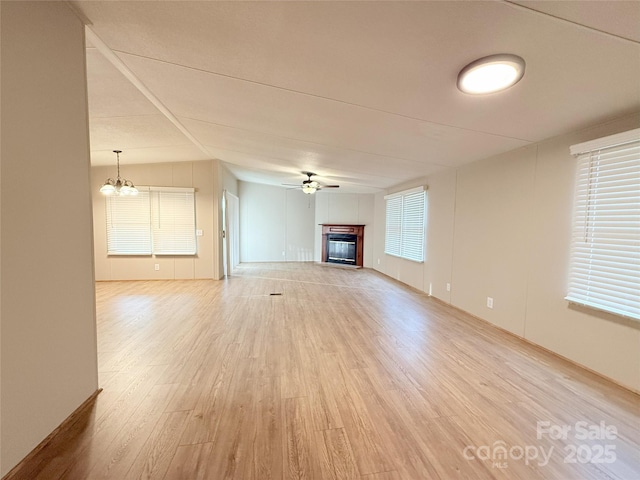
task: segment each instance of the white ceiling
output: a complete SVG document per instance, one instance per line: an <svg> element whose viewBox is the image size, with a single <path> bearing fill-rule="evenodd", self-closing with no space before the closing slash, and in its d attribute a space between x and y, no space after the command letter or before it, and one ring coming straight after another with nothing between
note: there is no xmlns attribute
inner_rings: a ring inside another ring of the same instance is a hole
<svg viewBox="0 0 640 480"><path fill-rule="evenodd" d="M431 2L202 2L75 1L71 4L88 22L87 60L92 164L113 165L115 148L123 150L122 164L196 160L215 158L225 161L239 179L271 184L300 183L303 169L320 173L319 181L340 184L344 192L372 192L447 168L452 168L537 141L640 110L640 2L603 1ZM468 62L493 53L514 53L526 59L527 67L523 81L503 93L477 97L463 94L456 89L456 75Z"/></svg>

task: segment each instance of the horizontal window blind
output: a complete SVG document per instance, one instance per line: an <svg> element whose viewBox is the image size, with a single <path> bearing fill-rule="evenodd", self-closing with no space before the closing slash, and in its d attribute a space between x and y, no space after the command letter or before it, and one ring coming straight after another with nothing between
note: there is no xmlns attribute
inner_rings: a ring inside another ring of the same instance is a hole
<svg viewBox="0 0 640 480"><path fill-rule="evenodd" d="M424 261L425 234L425 211L426 195L422 187L385 196L386 204L385 251L385 253L418 262Z"/></svg>
<svg viewBox="0 0 640 480"><path fill-rule="evenodd" d="M153 253L167 255L192 255L196 253L195 221L195 204L193 190L171 189L157 190L152 186L152 221Z"/></svg>
<svg viewBox="0 0 640 480"><path fill-rule="evenodd" d="M604 311L640 320L640 130L602 139L598 142L589 142L590 151L580 151L580 146L573 146L571 152L578 155L571 253L571 258L567 300Z"/></svg>
<svg viewBox="0 0 640 480"><path fill-rule="evenodd" d="M415 192L403 196L402 235L402 257L421 263L424 259L424 250L425 240L424 236L425 226L425 192Z"/></svg>
<svg viewBox="0 0 640 480"><path fill-rule="evenodd" d="M151 255L152 249L150 223L150 211L149 190L142 187L137 195L115 196L106 197L107 246L107 254L112 255Z"/></svg>
<svg viewBox="0 0 640 480"><path fill-rule="evenodd" d="M385 253L396 256L400 256L401 252L401 239L402 217L402 196L397 196L386 200L386 204Z"/></svg>
<svg viewBox="0 0 640 480"><path fill-rule="evenodd" d="M107 236L107 254L112 255L196 255L197 245L195 231L195 190L191 188L161 187L144 187L138 186L139 194L134 196L111 196L106 198Z"/></svg>

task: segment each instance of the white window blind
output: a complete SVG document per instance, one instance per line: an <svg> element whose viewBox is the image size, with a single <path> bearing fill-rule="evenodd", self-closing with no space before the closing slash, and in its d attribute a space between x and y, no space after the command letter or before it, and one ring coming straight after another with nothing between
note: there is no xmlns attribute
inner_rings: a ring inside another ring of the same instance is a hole
<svg viewBox="0 0 640 480"><path fill-rule="evenodd" d="M150 221L149 189L139 188L139 195L115 196L106 197L107 246L107 254L112 255L149 255L152 251Z"/></svg>
<svg viewBox="0 0 640 480"><path fill-rule="evenodd" d="M139 194L135 196L111 196L106 198L107 222L107 249L109 255L192 255L196 253L195 221L195 192L193 188L155 187L144 187L138 186Z"/></svg>
<svg viewBox="0 0 640 480"><path fill-rule="evenodd" d="M425 230L425 211L426 195L423 187L417 188L385 196L386 204L385 253L418 262L424 262Z"/></svg>
<svg viewBox="0 0 640 480"><path fill-rule="evenodd" d="M640 320L640 129L571 147L571 153L578 156L570 269L567 300L597 309Z"/></svg>
<svg viewBox="0 0 640 480"><path fill-rule="evenodd" d="M386 220L385 253L392 255L400 256L401 252L401 240L402 218L402 196L397 196L386 200Z"/></svg>
<svg viewBox="0 0 640 480"><path fill-rule="evenodd" d="M160 189L151 186L152 198L152 223L153 253L158 255L162 254L171 255L191 255L196 253L195 220L195 205L193 189L164 188Z"/></svg>

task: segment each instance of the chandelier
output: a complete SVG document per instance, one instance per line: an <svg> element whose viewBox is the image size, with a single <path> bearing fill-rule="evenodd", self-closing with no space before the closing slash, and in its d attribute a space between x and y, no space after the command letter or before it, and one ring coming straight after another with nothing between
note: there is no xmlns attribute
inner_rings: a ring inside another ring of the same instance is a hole
<svg viewBox="0 0 640 480"><path fill-rule="evenodd" d="M117 179L108 178L99 190L105 195L138 195L138 189L134 185L132 181L120 178L119 154L123 151L117 150L112 151L117 155Z"/></svg>

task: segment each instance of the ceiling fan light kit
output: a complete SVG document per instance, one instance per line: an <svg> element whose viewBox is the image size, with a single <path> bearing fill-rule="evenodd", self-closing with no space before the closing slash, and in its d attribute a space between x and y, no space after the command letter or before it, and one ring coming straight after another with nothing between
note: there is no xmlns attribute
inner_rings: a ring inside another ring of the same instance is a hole
<svg viewBox="0 0 640 480"><path fill-rule="evenodd" d="M458 89L465 93L477 95L493 93L504 90L514 85L520 81L524 75L525 71L525 61L521 57L511 54L497 54L484 57L474 61L463 68L458 75L457 83Z"/></svg>
<svg viewBox="0 0 640 480"><path fill-rule="evenodd" d="M290 186L298 187L306 194L314 194L316 191L327 188L339 188L339 185L323 185L316 181L310 178L317 175L314 173L305 171L300 173L307 176L307 179L303 181L301 185L287 184L282 184Z"/></svg>
<svg viewBox="0 0 640 480"><path fill-rule="evenodd" d="M100 192L106 195L138 195L138 190L135 186L132 181L120 177L119 155L123 151L117 150L112 150L117 156L117 177L114 181L113 177L107 179L100 189Z"/></svg>

